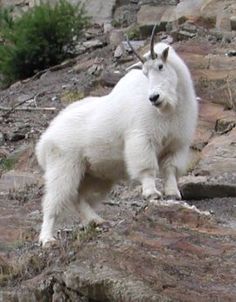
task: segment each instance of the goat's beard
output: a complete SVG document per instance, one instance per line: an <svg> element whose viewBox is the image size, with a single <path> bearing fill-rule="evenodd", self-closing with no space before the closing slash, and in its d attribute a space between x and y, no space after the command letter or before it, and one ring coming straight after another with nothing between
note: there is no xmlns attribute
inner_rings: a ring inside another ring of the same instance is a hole
<svg viewBox="0 0 236 302"><path fill-rule="evenodd" d="M162 103L157 107L160 112L161 113L166 114L174 112L176 107L177 101L178 100L174 97L170 95L166 95L163 99Z"/></svg>

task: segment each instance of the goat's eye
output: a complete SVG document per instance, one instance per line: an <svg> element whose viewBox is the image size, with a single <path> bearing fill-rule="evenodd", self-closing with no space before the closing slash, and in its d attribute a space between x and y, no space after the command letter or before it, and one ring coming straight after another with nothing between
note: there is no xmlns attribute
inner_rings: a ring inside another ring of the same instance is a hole
<svg viewBox="0 0 236 302"><path fill-rule="evenodd" d="M161 64L158 66L160 71L161 70L163 69L163 64Z"/></svg>

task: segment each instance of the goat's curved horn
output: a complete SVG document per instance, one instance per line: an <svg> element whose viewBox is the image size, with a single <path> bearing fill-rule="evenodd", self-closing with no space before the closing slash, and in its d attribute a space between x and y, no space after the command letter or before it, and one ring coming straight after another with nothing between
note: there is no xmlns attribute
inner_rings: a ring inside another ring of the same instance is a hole
<svg viewBox="0 0 236 302"><path fill-rule="evenodd" d="M145 59L138 54L132 45L128 38L128 37L127 35L126 39L129 46L132 51L135 55L141 62L143 65L145 63Z"/></svg>
<svg viewBox="0 0 236 302"><path fill-rule="evenodd" d="M157 23L153 28L151 36L150 48L151 58L153 60L157 58L157 56L154 51L155 34L156 29L157 25Z"/></svg>

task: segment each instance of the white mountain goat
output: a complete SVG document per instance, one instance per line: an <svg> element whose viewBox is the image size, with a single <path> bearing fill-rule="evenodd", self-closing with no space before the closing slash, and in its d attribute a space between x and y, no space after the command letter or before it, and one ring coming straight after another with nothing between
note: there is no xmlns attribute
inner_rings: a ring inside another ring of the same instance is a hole
<svg viewBox="0 0 236 302"><path fill-rule="evenodd" d="M183 173L187 162L189 147L191 143L196 125L198 111L196 97L188 68L172 47L160 42L154 46L154 31L153 29L150 51L143 59L134 51L140 62L132 66L143 70L132 69L119 81L110 94L102 97L89 97L70 105L65 109L54 119L37 144L36 151L38 162L45 172L45 194L43 202L43 223L39 239L43 246L54 241L53 233L56 219L65 208L77 209L83 224L87 224L93 221L98 225L105 221L96 214L93 208L94 203L102 199L111 188L113 184L122 179L135 179L141 183L143 198L161 198L161 193L156 189L155 179L159 170L164 179L164 195L180 200L181 196L177 184L177 177Z"/></svg>

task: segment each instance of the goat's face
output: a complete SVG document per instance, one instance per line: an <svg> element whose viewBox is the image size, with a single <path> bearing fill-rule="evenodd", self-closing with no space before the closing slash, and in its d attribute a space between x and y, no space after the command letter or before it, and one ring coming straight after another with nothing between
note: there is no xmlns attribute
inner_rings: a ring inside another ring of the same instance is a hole
<svg viewBox="0 0 236 302"><path fill-rule="evenodd" d="M149 59L143 64L142 68L143 72L148 79L149 85L148 97L151 104L158 108L160 111L164 111L175 108L176 102L177 77L177 76L173 68L168 63L168 48L163 51L160 57L156 55L156 59Z"/></svg>
<svg viewBox="0 0 236 302"><path fill-rule="evenodd" d="M133 47L127 37L127 41L132 51L136 55L140 62L133 65L127 69L137 68L142 69L149 82L149 86L148 97L151 103L161 111L167 111L175 108L177 101L177 75L175 71L168 62L169 49L168 45L160 54L156 54L154 50L154 37L156 26L153 27L151 38L150 49L150 53L148 58L140 56Z"/></svg>

